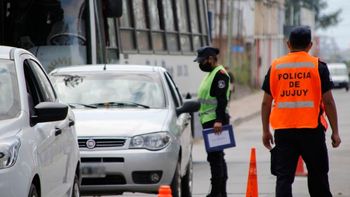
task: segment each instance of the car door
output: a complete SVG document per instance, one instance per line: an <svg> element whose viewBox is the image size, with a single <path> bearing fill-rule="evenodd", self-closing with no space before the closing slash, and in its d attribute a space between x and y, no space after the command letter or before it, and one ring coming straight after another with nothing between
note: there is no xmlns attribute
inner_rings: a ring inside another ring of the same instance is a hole
<svg viewBox="0 0 350 197"><path fill-rule="evenodd" d="M181 164L182 172L184 172L187 166L192 150L192 143L193 137L192 139L191 124L191 118L190 114L186 113L183 113L177 116L177 127L179 128L180 132L180 137L182 149L182 158ZM182 106L183 103L181 94L179 92L177 87L169 73L165 72L165 75L167 83L171 92L171 96L173 101L176 108Z"/></svg>
<svg viewBox="0 0 350 197"><path fill-rule="evenodd" d="M32 124L34 135L37 135L37 156L39 160L38 166L38 170L41 181L41 188L42 196L62 196L68 191L67 185L62 184L67 166L68 168L64 153L64 149L68 147L65 143L64 135L66 128L68 125L68 120L64 120L62 121L48 122ZM25 77L29 94L33 103L32 107L41 102L54 102L58 100L46 75L37 62L28 55L22 55ZM35 110L32 108L31 112L35 117Z"/></svg>

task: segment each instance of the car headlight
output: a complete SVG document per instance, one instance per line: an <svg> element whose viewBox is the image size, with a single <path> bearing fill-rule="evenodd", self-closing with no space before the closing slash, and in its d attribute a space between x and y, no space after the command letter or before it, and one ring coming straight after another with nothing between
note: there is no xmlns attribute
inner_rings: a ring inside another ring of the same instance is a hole
<svg viewBox="0 0 350 197"><path fill-rule="evenodd" d="M9 138L11 139L1 140L0 143L0 169L8 168L13 166L15 163L17 159L19 151L20 144L21 144L19 139L17 138Z"/></svg>
<svg viewBox="0 0 350 197"><path fill-rule="evenodd" d="M169 144L171 140L171 136L166 132L159 132L155 133L147 134L135 136L131 139L130 148L137 149L137 148L142 149L155 150L159 150L164 148Z"/></svg>

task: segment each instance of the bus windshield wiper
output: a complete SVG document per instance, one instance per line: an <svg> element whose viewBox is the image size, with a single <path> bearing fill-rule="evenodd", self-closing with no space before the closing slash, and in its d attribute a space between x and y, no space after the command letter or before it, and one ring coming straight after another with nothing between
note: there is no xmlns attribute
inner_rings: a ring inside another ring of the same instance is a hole
<svg viewBox="0 0 350 197"><path fill-rule="evenodd" d="M98 107L96 106L87 104L77 103L69 103L69 106L73 108L76 108L76 106L82 106L88 108L92 108L96 109Z"/></svg>
<svg viewBox="0 0 350 197"><path fill-rule="evenodd" d="M104 102L100 103L94 103L89 105L96 106L107 106L105 107L112 106L122 107L129 106L135 106L144 108L148 109L151 107L149 106L138 103L132 102Z"/></svg>

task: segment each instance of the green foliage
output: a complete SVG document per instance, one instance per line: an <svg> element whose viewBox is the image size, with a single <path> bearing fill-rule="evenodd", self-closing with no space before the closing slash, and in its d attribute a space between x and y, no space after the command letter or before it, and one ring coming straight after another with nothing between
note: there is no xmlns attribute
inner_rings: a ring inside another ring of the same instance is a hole
<svg viewBox="0 0 350 197"><path fill-rule="evenodd" d="M250 83L251 76L250 72L251 73L249 65L244 64L242 67L234 67L233 70L234 75L235 79L235 83L236 82L239 84L245 85L249 85Z"/></svg>
<svg viewBox="0 0 350 197"><path fill-rule="evenodd" d="M286 18L288 22L290 17L291 12L293 12L293 14L300 12L300 8L302 7L315 11L315 16L316 28L326 29L327 28L336 25L340 22L340 16L342 9L339 9L333 12L328 13L326 14L321 11L328 7L328 5L326 0L287 0L285 1L286 11ZM293 24L288 24L291 25L299 25L298 22L293 21ZM294 17L292 18L296 18L298 17Z"/></svg>

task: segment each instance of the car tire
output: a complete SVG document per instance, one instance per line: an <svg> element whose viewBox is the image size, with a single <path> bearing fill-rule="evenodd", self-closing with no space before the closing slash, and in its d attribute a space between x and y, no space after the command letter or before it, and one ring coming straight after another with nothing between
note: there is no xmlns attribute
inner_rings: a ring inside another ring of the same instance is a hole
<svg viewBox="0 0 350 197"><path fill-rule="evenodd" d="M177 163L177 164L173 178L171 183L172 197L181 197L181 164L180 159Z"/></svg>
<svg viewBox="0 0 350 197"><path fill-rule="evenodd" d="M30 188L29 192L28 197L39 197L39 196L36 185L33 183L32 183L30 187Z"/></svg>
<svg viewBox="0 0 350 197"><path fill-rule="evenodd" d="M71 197L80 197L80 189L79 178L77 174L75 174L74 180L72 188L72 193Z"/></svg>
<svg viewBox="0 0 350 197"><path fill-rule="evenodd" d="M181 182L182 184L182 196L186 197L190 197L192 196L193 184L193 169L192 156L191 154L187 167L185 176L183 177Z"/></svg>
<svg viewBox="0 0 350 197"><path fill-rule="evenodd" d="M349 91L349 87L347 86L345 87L346 91Z"/></svg>

